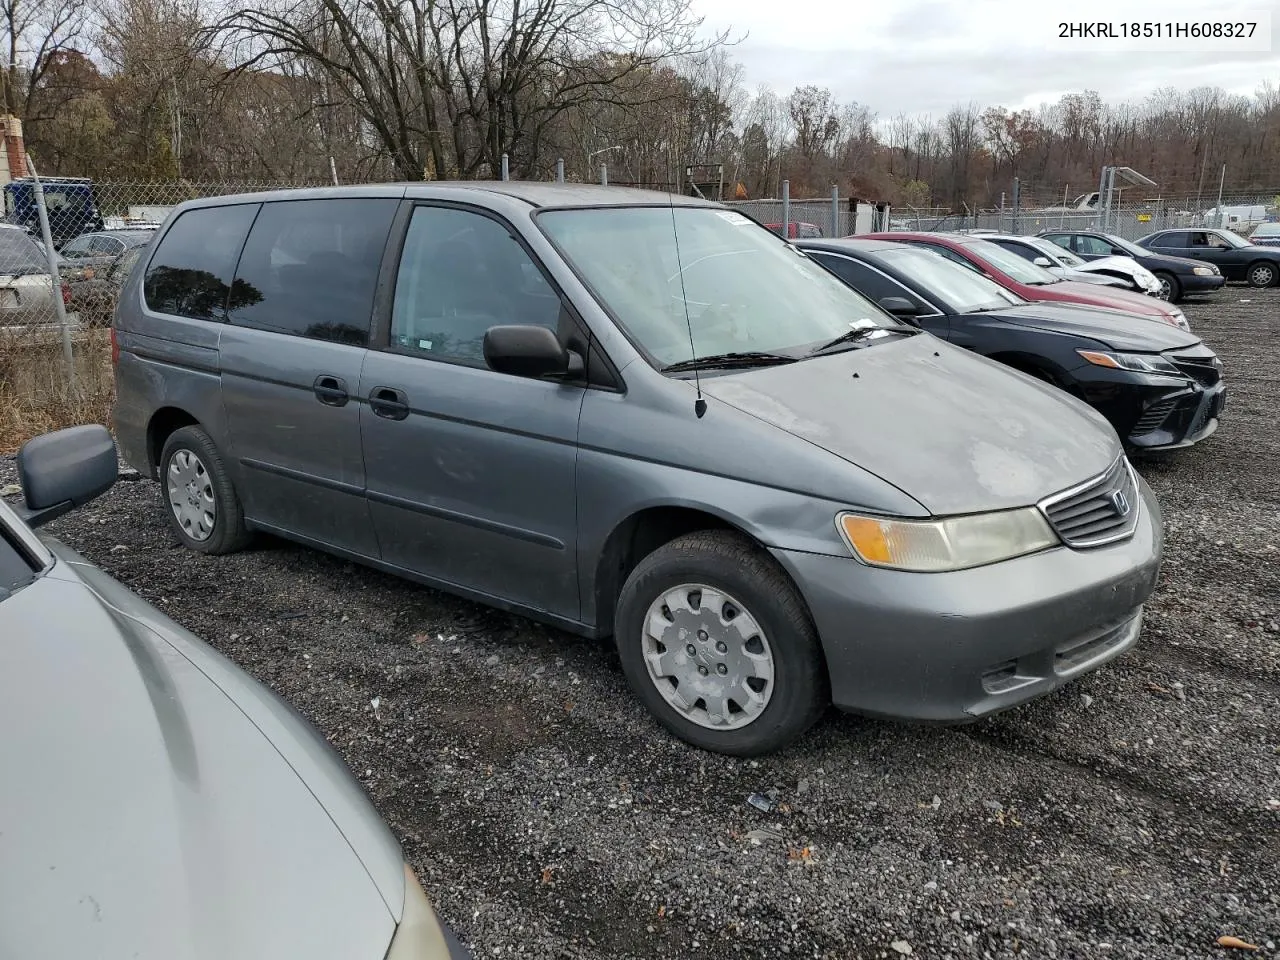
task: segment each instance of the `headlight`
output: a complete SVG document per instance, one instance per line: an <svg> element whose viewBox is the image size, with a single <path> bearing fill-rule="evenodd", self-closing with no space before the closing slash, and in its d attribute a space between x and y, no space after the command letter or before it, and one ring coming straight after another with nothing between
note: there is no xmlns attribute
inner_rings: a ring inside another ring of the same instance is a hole
<svg viewBox="0 0 1280 960"><path fill-rule="evenodd" d="M1157 354L1141 354L1078 350L1078 354L1089 363L1100 366L1136 372L1151 373L1164 375L1183 376L1177 367L1165 358Z"/></svg>
<svg viewBox="0 0 1280 960"><path fill-rule="evenodd" d="M1201 266L1197 266L1193 268L1193 274L1197 276L1214 276L1218 271L1214 268Z"/></svg>
<svg viewBox="0 0 1280 960"><path fill-rule="evenodd" d="M451 960L451 954L443 932L433 909L410 867L405 864L405 899L401 917L384 960Z"/></svg>
<svg viewBox="0 0 1280 960"><path fill-rule="evenodd" d="M960 516L930 521L902 520L845 513L838 515L837 524L854 555L868 565L917 572L939 572L965 569L1009 559L1048 548L1060 542L1040 510L1031 507L998 512Z"/></svg>

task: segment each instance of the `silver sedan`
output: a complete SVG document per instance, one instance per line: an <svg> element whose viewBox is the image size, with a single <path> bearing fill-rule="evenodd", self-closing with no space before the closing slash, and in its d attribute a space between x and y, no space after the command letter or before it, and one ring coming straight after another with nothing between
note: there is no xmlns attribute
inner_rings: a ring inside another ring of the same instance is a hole
<svg viewBox="0 0 1280 960"><path fill-rule="evenodd" d="M201 960L304 958L311 960L461 960L470 956L438 919L389 830L327 742L286 704L188 632L66 547L31 530L105 492L117 479L116 447L104 427L73 428L31 440L18 456L26 501L14 508L0 500L0 878L0 955L27 959L83 957Z"/></svg>

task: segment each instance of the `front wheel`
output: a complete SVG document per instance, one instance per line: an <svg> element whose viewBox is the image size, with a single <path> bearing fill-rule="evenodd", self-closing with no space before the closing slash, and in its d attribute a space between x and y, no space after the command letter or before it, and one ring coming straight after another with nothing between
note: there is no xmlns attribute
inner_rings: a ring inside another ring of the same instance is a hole
<svg viewBox="0 0 1280 960"><path fill-rule="evenodd" d="M1174 275L1166 272L1156 272L1155 276L1160 284L1160 290L1157 295L1159 299L1177 303L1181 298L1182 293L1180 283Z"/></svg>
<svg viewBox="0 0 1280 960"><path fill-rule="evenodd" d="M703 749L738 756L762 755L782 748L812 726L829 702L828 682L819 641L804 604L791 581L766 552L741 535L726 531L703 531L678 538L653 552L636 566L621 590L615 621L615 636L621 662L631 688L660 723L684 740Z"/></svg>
<svg viewBox="0 0 1280 960"><path fill-rule="evenodd" d="M1247 275L1250 286L1261 288L1275 285L1277 278L1280 274L1275 264L1259 260L1250 266Z"/></svg>

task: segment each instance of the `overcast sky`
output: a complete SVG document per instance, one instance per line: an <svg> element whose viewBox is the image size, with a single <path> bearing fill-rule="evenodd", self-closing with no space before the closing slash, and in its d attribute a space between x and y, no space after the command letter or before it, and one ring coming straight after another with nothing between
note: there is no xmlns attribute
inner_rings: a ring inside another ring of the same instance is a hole
<svg viewBox="0 0 1280 960"><path fill-rule="evenodd" d="M939 116L956 103L998 104L1017 109L1054 101L1063 94L1094 88L1108 101L1140 98L1161 87L1219 86L1233 92L1251 94L1265 78L1280 85L1280 0L1072 0L1050 4L1034 0L718 0L692 0L709 29L733 28L734 36L748 35L732 52L745 69L748 89L765 82L782 95L805 82L829 87L841 101L855 100L870 107L882 120L901 112ZM1211 12L1214 19L1257 20L1259 13L1270 14L1271 29L1252 42L1271 50L1205 50L1192 41L1165 41L1161 50L1138 50L1125 42L1058 39L1059 20L1108 20L1138 22L1202 21Z"/></svg>

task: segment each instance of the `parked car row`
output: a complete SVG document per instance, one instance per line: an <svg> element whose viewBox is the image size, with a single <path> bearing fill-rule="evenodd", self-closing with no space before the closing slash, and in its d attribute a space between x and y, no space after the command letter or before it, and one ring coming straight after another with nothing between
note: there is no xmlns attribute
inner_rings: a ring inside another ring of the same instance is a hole
<svg viewBox="0 0 1280 960"><path fill-rule="evenodd" d="M880 306L939 337L1011 366L1082 398L1106 417L1130 451L1156 452L1192 445L1215 432L1225 399L1220 360L1193 333L1158 323L1135 322L1136 315L1064 301L1029 302L994 281L917 245L870 239L800 241L797 246Z"/></svg>
<svg viewBox="0 0 1280 960"><path fill-rule="evenodd" d="M128 229L100 231L81 235L68 242L57 256L61 295L66 313L80 322L92 326L104 326L110 323L122 282L153 235L153 230ZM10 327L48 324L56 319L53 297L53 284L47 251L20 226L0 223L0 326Z"/></svg>

